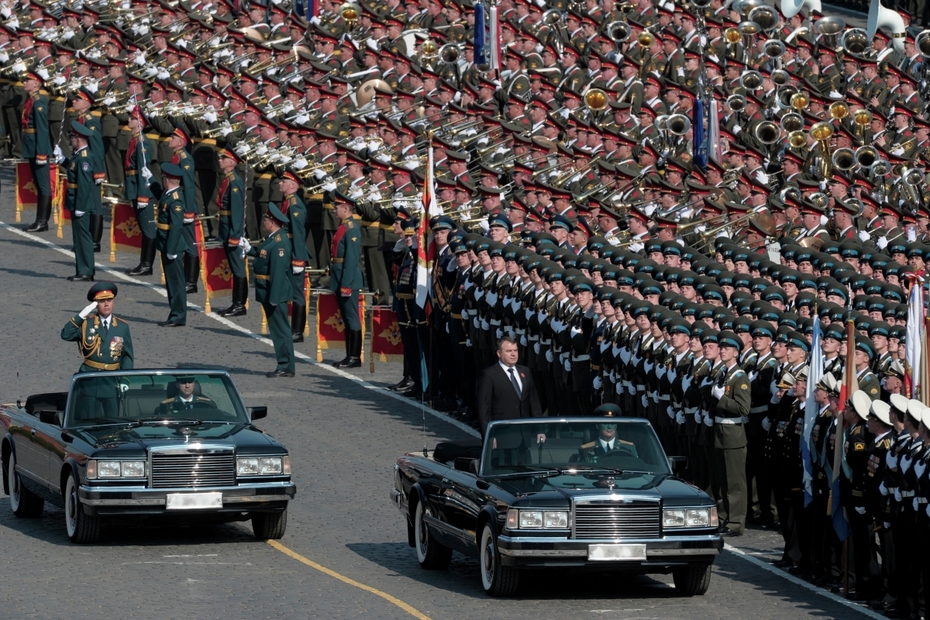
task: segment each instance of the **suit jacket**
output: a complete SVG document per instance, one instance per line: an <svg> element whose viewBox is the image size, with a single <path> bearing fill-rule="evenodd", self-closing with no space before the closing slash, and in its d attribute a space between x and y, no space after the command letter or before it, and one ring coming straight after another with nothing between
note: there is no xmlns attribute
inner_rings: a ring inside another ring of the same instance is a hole
<svg viewBox="0 0 930 620"><path fill-rule="evenodd" d="M542 417L542 409L531 372L526 366L516 365L515 370L519 375L522 386L522 394L518 397L508 374L504 372L499 362L496 363L484 370L479 380L478 391L478 415L481 427L482 437L486 432L488 424L493 421L535 417ZM502 448L512 446L498 446Z"/></svg>

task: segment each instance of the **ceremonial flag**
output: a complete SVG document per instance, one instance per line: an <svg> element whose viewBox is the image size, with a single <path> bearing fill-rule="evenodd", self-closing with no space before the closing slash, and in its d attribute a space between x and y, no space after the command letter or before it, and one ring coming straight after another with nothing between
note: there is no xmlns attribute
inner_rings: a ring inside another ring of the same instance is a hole
<svg viewBox="0 0 930 620"><path fill-rule="evenodd" d="M484 10L484 6L480 3L476 3L474 7L475 14L474 35L474 60L476 64L482 64L486 62L485 56L486 52L485 46L486 44L486 31Z"/></svg>
<svg viewBox="0 0 930 620"><path fill-rule="evenodd" d="M22 211L36 210L37 206L39 193L28 162L22 161L16 164L15 222L21 222L21 215ZM46 164L47 171L50 176L50 183L52 191L53 202L60 193L60 188L57 177L57 166L53 164Z"/></svg>
<svg viewBox="0 0 930 620"><path fill-rule="evenodd" d="M424 212L421 218L418 232L417 263L417 278L416 303L421 308L425 307L429 292L432 287L432 264L434 260L435 249L432 242L432 234L429 219L442 214L436 196L434 184L434 159L432 143L430 142L428 147L427 162L422 200Z"/></svg>
<svg viewBox="0 0 930 620"><path fill-rule="evenodd" d="M848 478L851 474L849 467L844 458L846 432L843 414L847 406L849 397L858 390L858 381L855 366L855 337L856 333L854 321L850 318L847 322L847 356L845 368L845 376L840 389L834 445L833 463L831 469L831 487L829 509L834 529L839 540L844 541L850 536L850 528L841 502L840 481L840 474L845 470Z"/></svg>
<svg viewBox="0 0 930 620"><path fill-rule="evenodd" d="M693 129L692 146L693 151L692 158L693 164L701 168L705 167L707 163L707 146L705 142L704 123L704 101L699 98L694 102L692 124Z"/></svg>
<svg viewBox="0 0 930 620"><path fill-rule="evenodd" d="M332 343L345 343L345 332L346 328L334 294L327 292L317 295L316 318L317 350L328 349ZM359 317L364 317L364 296L359 296ZM364 339L364 320L362 320L363 332ZM320 357L317 361L323 361Z"/></svg>
<svg viewBox="0 0 930 620"><path fill-rule="evenodd" d="M926 336L926 330L923 301L923 279L917 276L909 280L908 320L907 318L906 337L905 373L904 381L905 385L905 393L909 398L922 400L921 395L928 390L923 382L927 371L923 356L924 348L923 344Z"/></svg>
<svg viewBox="0 0 930 620"><path fill-rule="evenodd" d="M233 279L233 273L230 267L226 253L223 247L203 248L201 255L201 265L206 295L205 307L207 312L211 312L211 305L213 297L220 297L231 296Z"/></svg>
<svg viewBox="0 0 930 620"><path fill-rule="evenodd" d="M821 328L818 314L814 313L812 332L812 341L811 345L812 355L809 362L809 374L805 394L806 398L805 403L804 422L801 449L803 468L804 502L805 507L811 503L813 497L812 492L813 467L810 442L812 430L820 407L815 401L813 396L816 384L821 380L823 373L823 360L821 346Z"/></svg>
<svg viewBox="0 0 930 620"><path fill-rule="evenodd" d="M111 216L110 239L110 262L115 262L115 254L116 250L138 252L141 248L143 235L134 209L131 204L124 202L117 202L112 205Z"/></svg>
<svg viewBox="0 0 930 620"><path fill-rule="evenodd" d="M401 338L399 326L396 315L390 308L379 306L373 306L371 319L372 323L371 350L373 355L377 354L379 362L398 361L403 358L404 349Z"/></svg>
<svg viewBox="0 0 930 620"><path fill-rule="evenodd" d="M707 139L709 144L709 155L712 160L719 164L722 160L722 150L720 141L719 124L719 113L718 102L716 99L712 99L709 106L708 133Z"/></svg>
<svg viewBox="0 0 930 620"><path fill-rule="evenodd" d="M500 23L498 9L497 5L492 5L490 9L489 32L489 70L499 72L501 68L500 27Z"/></svg>

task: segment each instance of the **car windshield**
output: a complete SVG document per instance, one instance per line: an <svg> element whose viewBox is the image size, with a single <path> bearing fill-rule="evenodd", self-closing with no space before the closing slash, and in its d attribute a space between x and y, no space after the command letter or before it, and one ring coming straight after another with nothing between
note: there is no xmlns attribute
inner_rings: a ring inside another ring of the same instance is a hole
<svg viewBox="0 0 930 620"><path fill-rule="evenodd" d="M483 450L481 471L483 476L504 475L551 475L554 470L589 470L593 473L671 474L666 456L648 422L612 420L608 422L588 421L584 422L562 421L523 423L495 423L489 427Z"/></svg>
<svg viewBox="0 0 930 620"><path fill-rule="evenodd" d="M124 375L114 374L75 377L65 426L84 427L113 424L164 424L176 421L197 421L205 423L244 423L248 420L240 399L229 377L224 374L157 374Z"/></svg>

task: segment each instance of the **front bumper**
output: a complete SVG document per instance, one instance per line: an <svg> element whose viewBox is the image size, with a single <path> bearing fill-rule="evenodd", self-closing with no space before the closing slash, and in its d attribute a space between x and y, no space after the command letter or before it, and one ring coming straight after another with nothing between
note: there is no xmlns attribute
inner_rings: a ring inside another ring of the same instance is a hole
<svg viewBox="0 0 930 620"><path fill-rule="evenodd" d="M244 483L233 487L213 487L169 489L151 489L143 487L104 487L83 485L79 489L79 497L86 514L99 515L205 514L283 511L296 493L296 486L292 481L282 482ZM199 493L222 493L222 508L171 510L167 508L167 495L172 494L194 494Z"/></svg>
<svg viewBox="0 0 930 620"><path fill-rule="evenodd" d="M700 534L696 535L665 536L658 539L591 540L574 540L566 538L516 536L500 535L496 541L503 565L523 568L548 567L583 566L608 570L644 570L698 563L710 563L723 547L723 540L718 534ZM636 545L645 545L646 560L589 560L589 545L611 545L617 543Z"/></svg>

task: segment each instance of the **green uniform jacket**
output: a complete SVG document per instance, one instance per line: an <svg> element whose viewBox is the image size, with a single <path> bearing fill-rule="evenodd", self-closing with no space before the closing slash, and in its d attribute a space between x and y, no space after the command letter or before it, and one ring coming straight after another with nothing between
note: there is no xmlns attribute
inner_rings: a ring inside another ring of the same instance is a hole
<svg viewBox="0 0 930 620"><path fill-rule="evenodd" d="M65 209L71 212L79 211L90 214L95 214L101 212L101 199L100 192L94 181L92 157L89 148L85 147L73 155L68 162L68 185L65 203Z"/></svg>
<svg viewBox="0 0 930 620"><path fill-rule="evenodd" d="M51 155L53 150L49 134L48 118L49 104L47 96L35 94L31 96L32 103L28 114L24 108L23 116L22 157L28 159L34 158L41 159L46 158Z"/></svg>
<svg viewBox="0 0 930 620"><path fill-rule="evenodd" d="M86 113L74 119L92 131L92 135L88 137L88 144L91 154L94 177L95 181L103 181L106 177L106 172L104 160L104 150L103 139L99 114Z"/></svg>
<svg viewBox="0 0 930 620"><path fill-rule="evenodd" d="M306 246L306 242L309 231L307 227L307 209L303 202L294 194L285 199L283 210L289 219L289 229L292 245L292 266L305 267L310 259L309 251Z"/></svg>
<svg viewBox="0 0 930 620"><path fill-rule="evenodd" d="M749 415L751 403L751 392L749 378L745 371L735 366L728 374L725 383L725 393L716 405L716 415L720 417L737 418Z"/></svg>
<svg viewBox="0 0 930 620"><path fill-rule="evenodd" d="M125 187L126 199L131 201L138 198L151 199L153 195L150 187L142 173L143 169L150 167L156 154L154 144L142 133L135 140L135 145L130 139L131 150L127 151L128 164L126 168Z"/></svg>
<svg viewBox="0 0 930 620"><path fill-rule="evenodd" d="M293 286L290 278L291 258L290 241L287 237L285 232L282 228L266 239L259 248L252 248L248 254L255 257L253 267L255 275L256 301L273 305L286 304L293 297Z"/></svg>
<svg viewBox="0 0 930 620"><path fill-rule="evenodd" d="M110 328L101 333L101 318L95 314L85 319L76 314L61 330L61 338L66 341L77 342L84 362L78 372L89 372L103 370L133 369L133 347L128 323L112 314L110 320Z"/></svg>
<svg viewBox="0 0 930 620"><path fill-rule="evenodd" d="M220 181L220 190L217 194L217 205L219 217L219 239L233 248L238 246L240 239L244 236L245 212L245 189L243 179L233 170Z"/></svg>
<svg viewBox="0 0 930 620"><path fill-rule="evenodd" d="M181 167L183 172L181 187L183 191L183 196L184 212L185 218L191 219L197 217L197 209L195 199L196 192L195 169L193 160L185 149L179 149L171 161Z"/></svg>
<svg viewBox="0 0 930 620"><path fill-rule="evenodd" d="M181 187L177 187L165 192L159 201L157 215L157 250L167 255L180 256L186 249L186 242L183 235L184 206Z"/></svg>
<svg viewBox="0 0 930 620"><path fill-rule="evenodd" d="M361 237L358 223L354 218L349 218L339 226L334 235L331 250L332 263L330 269L330 290L336 293L345 295L344 289L351 290L361 290L363 285L362 274L359 264L361 252Z"/></svg>

